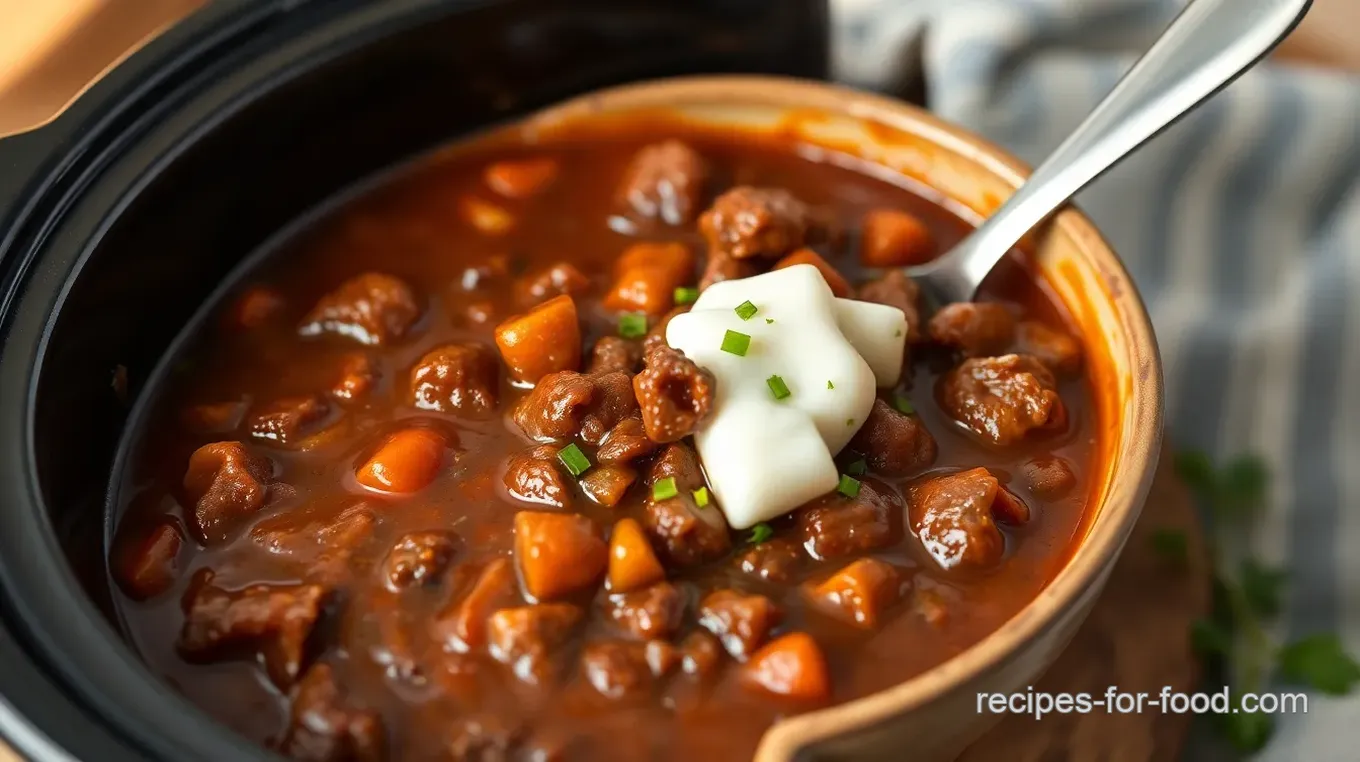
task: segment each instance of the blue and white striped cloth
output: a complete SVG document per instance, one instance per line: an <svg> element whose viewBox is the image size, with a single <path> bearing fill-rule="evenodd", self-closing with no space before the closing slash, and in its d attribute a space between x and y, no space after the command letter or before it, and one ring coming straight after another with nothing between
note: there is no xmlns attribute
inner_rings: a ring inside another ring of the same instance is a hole
<svg viewBox="0 0 1360 762"><path fill-rule="evenodd" d="M1360 653L1360 78L1271 63L1255 69L1081 194L1077 200L1121 254L1150 308L1165 361L1169 435L1177 446L1201 449L1222 459L1247 452L1260 453L1271 467L1270 510L1243 541L1258 558L1288 570L1287 606L1276 633L1285 640L1320 630L1338 631L1351 653ZM994 141L1035 165L1073 129L1173 17L1186 0L835 0L834 75L852 85L881 89L912 75L926 78L931 110ZM1282 762L1360 759L1360 695L1344 698L1310 697L1308 715L1277 716L1277 733L1259 759ZM1201 738L1187 753L1189 760L1215 757Z"/></svg>

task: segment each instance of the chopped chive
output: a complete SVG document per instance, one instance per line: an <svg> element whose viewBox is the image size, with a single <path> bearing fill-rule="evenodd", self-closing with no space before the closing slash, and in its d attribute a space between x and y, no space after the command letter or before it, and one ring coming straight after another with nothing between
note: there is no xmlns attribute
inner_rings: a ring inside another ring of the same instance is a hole
<svg viewBox="0 0 1360 762"><path fill-rule="evenodd" d="M915 412L914 406L908 397L904 395L896 395L894 402L894 407L899 411L907 415L913 415Z"/></svg>
<svg viewBox="0 0 1360 762"><path fill-rule="evenodd" d="M827 382L827 389L831 390L835 388L833 383L830 379Z"/></svg>
<svg viewBox="0 0 1360 762"><path fill-rule="evenodd" d="M730 330L726 330L721 346L721 350L735 355L742 356L746 356L752 338L748 335Z"/></svg>
<svg viewBox="0 0 1360 762"><path fill-rule="evenodd" d="M620 336L627 338L639 338L645 336L647 332L647 319L645 314L639 313L629 313L620 316L619 321L618 328Z"/></svg>
<svg viewBox="0 0 1360 762"><path fill-rule="evenodd" d="M750 544L760 544L769 540L774 534L774 530L766 523L761 522L753 527L749 540Z"/></svg>
<svg viewBox="0 0 1360 762"><path fill-rule="evenodd" d="M894 334L894 337L900 337L904 334L903 333L901 329L897 329Z"/></svg>
<svg viewBox="0 0 1360 762"><path fill-rule="evenodd" d="M558 460L566 467L573 477L579 477L592 467L588 458L575 443L571 443L558 452Z"/></svg>
<svg viewBox="0 0 1360 762"><path fill-rule="evenodd" d="M781 377L777 375L772 375L767 380L767 384L771 392L776 400L784 399L790 396L791 392Z"/></svg>
<svg viewBox="0 0 1360 762"><path fill-rule="evenodd" d="M736 314L744 321L747 321L757 313L758 309L753 303L748 300L739 305L735 309Z"/></svg>
<svg viewBox="0 0 1360 762"><path fill-rule="evenodd" d="M852 476L860 476L867 472L867 464L865 460L861 458L851 463L846 469L846 473Z"/></svg>
<svg viewBox="0 0 1360 762"><path fill-rule="evenodd" d="M667 477L659 480L653 485L652 492L652 496L655 501L666 500L677 496L679 493L674 477Z"/></svg>
<svg viewBox="0 0 1360 762"><path fill-rule="evenodd" d="M855 423L855 419L853 418L847 418L846 421L846 426L849 427L853 426Z"/></svg>
<svg viewBox="0 0 1360 762"><path fill-rule="evenodd" d="M697 507L702 508L707 507L710 501L709 493L706 487L700 487L692 492L693 498Z"/></svg>
<svg viewBox="0 0 1360 762"><path fill-rule="evenodd" d="M772 324L776 321L772 318L766 318L765 320L767 324Z"/></svg>
<svg viewBox="0 0 1360 762"><path fill-rule="evenodd" d="M842 474L837 489L840 494L848 498L855 498L859 493L861 484L860 481L846 474Z"/></svg>
<svg viewBox="0 0 1360 762"><path fill-rule="evenodd" d="M698 289L693 287L678 287L674 289L673 300L676 305L685 305L694 303L697 300L699 293Z"/></svg>

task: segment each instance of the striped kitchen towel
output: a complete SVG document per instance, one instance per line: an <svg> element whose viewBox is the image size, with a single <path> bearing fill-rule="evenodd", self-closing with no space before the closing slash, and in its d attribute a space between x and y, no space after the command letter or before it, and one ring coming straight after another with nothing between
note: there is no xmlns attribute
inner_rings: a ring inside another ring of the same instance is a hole
<svg viewBox="0 0 1360 762"><path fill-rule="evenodd" d="M1284 608L1273 635L1284 641L1320 631L1337 632L1350 654L1360 654L1360 78L1270 63L1255 69L1076 198L1122 255L1151 311L1166 366L1168 435L1175 444L1225 459L1246 452L1262 455L1269 468L1268 510L1240 541L1255 557L1288 571ZM833 73L845 83L886 90L914 75L924 77L930 108L945 118L971 128L1035 165L1085 116L1177 12L1185 0L834 0ZM1360 694L1344 697L1310 696L1307 714L1277 715L1275 736L1258 758L1280 762L1360 759ZM1187 752L1187 759L1216 759L1216 745L1198 737Z"/></svg>

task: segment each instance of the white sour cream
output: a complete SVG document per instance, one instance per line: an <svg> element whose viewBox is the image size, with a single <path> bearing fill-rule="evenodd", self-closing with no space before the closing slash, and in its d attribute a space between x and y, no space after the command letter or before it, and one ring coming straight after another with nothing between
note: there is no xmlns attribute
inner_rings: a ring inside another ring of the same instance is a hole
<svg viewBox="0 0 1360 762"><path fill-rule="evenodd" d="M756 276L713 284L702 293L690 312L674 317L667 327L666 340L716 377L716 393L710 418L694 437L713 495L732 528L745 529L776 517L835 489L840 479L833 458L857 432L873 406L876 386L891 387L899 381L905 348L906 318L902 311L894 307L834 297L818 270L810 265L799 265ZM722 350L725 335L730 330L751 337L744 357ZM777 400L767 379L778 375L791 394ZM749 301L757 312L744 321L735 308Z"/></svg>

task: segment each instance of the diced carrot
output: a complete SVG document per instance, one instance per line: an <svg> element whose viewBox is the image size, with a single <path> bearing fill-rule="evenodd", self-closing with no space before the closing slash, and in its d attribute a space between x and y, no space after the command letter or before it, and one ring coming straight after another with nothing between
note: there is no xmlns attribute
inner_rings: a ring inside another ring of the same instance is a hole
<svg viewBox="0 0 1360 762"><path fill-rule="evenodd" d="M562 295L549 300L525 313L509 318L495 329L495 339L504 360L515 380L523 383L534 384L550 373L577 369L581 361L581 338L575 303L569 295Z"/></svg>
<svg viewBox="0 0 1360 762"><path fill-rule="evenodd" d="M485 201L474 196L464 196L460 202L460 210L464 219L477 230L485 234L495 236L508 232L515 225L515 218L510 212L495 204Z"/></svg>
<svg viewBox="0 0 1360 762"><path fill-rule="evenodd" d="M646 587L665 578L665 572L639 523L630 517L616 522L611 539L609 555L608 578L611 592L624 593Z"/></svg>
<svg viewBox="0 0 1360 762"><path fill-rule="evenodd" d="M759 650L743 668L742 677L746 683L777 695L804 701L820 701L830 698L830 681L828 667L821 649L812 637L802 632L793 632L776 639Z"/></svg>
<svg viewBox="0 0 1360 762"><path fill-rule="evenodd" d="M635 244L625 251L616 264L616 280L604 299L605 308L618 311L638 311L653 315L663 314L672 307L675 289L694 282L695 258L689 247L680 243L659 243L645 242Z"/></svg>
<svg viewBox="0 0 1360 762"><path fill-rule="evenodd" d="M367 488L382 492L409 493L418 491L434 480L442 465L447 441L439 432L426 428L408 428L391 435L358 471L356 475L358 482Z"/></svg>
<svg viewBox="0 0 1360 762"><path fill-rule="evenodd" d="M870 267L900 267L925 263L935 254L933 236L923 222L913 215L893 209L877 209L869 212L863 217L860 258L863 265Z"/></svg>
<svg viewBox="0 0 1360 762"><path fill-rule="evenodd" d="M870 558L862 558L846 566L821 583L808 588L808 594L813 604L829 615L861 628L873 628L877 626L882 612L897 596L898 575L895 569L882 561Z"/></svg>
<svg viewBox="0 0 1360 762"><path fill-rule="evenodd" d="M539 601L553 599L590 586L596 582L605 571L609 556L607 547L596 531L594 524L587 517L577 514L522 511L515 516L515 555L521 579L528 594Z"/></svg>
<svg viewBox="0 0 1360 762"><path fill-rule="evenodd" d="M487 620L498 609L511 604L516 600L514 569L509 559L503 557L494 559L483 567L466 595L446 614L439 617L436 626L446 640L449 647L456 651L467 652L479 649L485 644Z"/></svg>
<svg viewBox="0 0 1360 762"><path fill-rule="evenodd" d="M137 600L144 600L160 594L172 586L179 570L178 559L184 540L182 534L176 525L167 521L156 525L146 534L129 535L120 533L115 549L114 564L117 579L125 593Z"/></svg>
<svg viewBox="0 0 1360 762"><path fill-rule="evenodd" d="M853 291L850 285L840 273L829 263L812 249L806 248L801 248L781 259L774 265L773 269L777 270L800 264L810 264L817 268L835 296L841 298L851 297Z"/></svg>
<svg viewBox="0 0 1360 762"><path fill-rule="evenodd" d="M558 165L555 160L546 158L508 160L494 163L487 167L484 173L484 180L490 188L501 195L509 198L520 199L528 198L542 191L554 180L558 173Z"/></svg>

